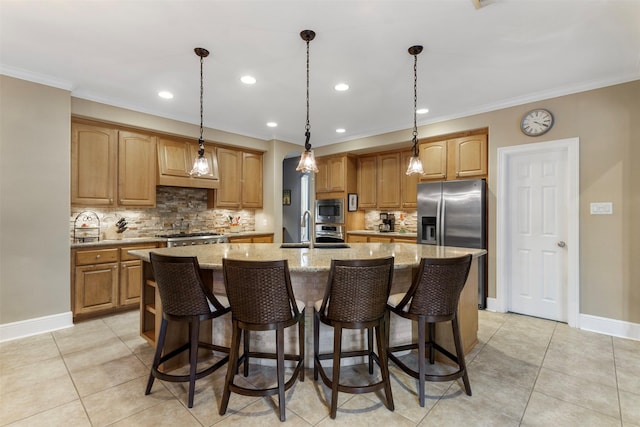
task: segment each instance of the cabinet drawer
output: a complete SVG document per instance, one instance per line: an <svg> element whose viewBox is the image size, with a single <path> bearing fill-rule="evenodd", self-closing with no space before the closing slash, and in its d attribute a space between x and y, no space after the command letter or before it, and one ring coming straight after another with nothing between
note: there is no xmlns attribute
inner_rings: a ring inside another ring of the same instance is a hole
<svg viewBox="0 0 640 427"><path fill-rule="evenodd" d="M85 265L106 263L118 261L118 249L113 248L111 249L90 250L84 251L76 251L75 265Z"/></svg>
<svg viewBox="0 0 640 427"><path fill-rule="evenodd" d="M120 260L122 261L139 260L139 258L133 256L128 253L128 251L132 250L136 250L153 249L157 247L156 245L147 245L143 246L138 246L122 248L120 250Z"/></svg>

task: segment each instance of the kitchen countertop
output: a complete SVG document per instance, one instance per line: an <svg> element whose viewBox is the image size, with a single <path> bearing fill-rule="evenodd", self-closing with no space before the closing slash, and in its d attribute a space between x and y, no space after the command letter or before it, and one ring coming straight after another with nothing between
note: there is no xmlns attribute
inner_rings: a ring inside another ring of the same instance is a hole
<svg viewBox="0 0 640 427"><path fill-rule="evenodd" d="M280 248L280 243L263 243L259 244L241 243L227 243L223 244L154 249L153 251L162 254L176 256L197 256L201 268L218 270L222 268L222 258L253 260L257 261L287 259L291 272L306 272L329 271L331 259L356 259L395 256L394 265L396 269L411 268L417 267L421 258L448 258L471 254L475 258L487 253L482 249L477 249L413 244L407 243L349 243L349 248L332 249L322 248L309 249L305 248ZM131 250L130 254L149 262L149 253L153 250Z"/></svg>
<svg viewBox="0 0 640 427"><path fill-rule="evenodd" d="M70 243L71 249L97 247L119 245L144 244L145 243L166 243L167 239L153 236L143 237L128 238L124 237L121 239L102 239L98 241L94 241L81 243ZM273 232L263 231L243 231L245 232L233 233L223 233L227 237L235 237L252 236L273 234ZM161 234L162 232L157 233Z"/></svg>
<svg viewBox="0 0 640 427"><path fill-rule="evenodd" d="M397 231L391 232L381 232L377 230L352 230L347 232L347 234L362 235L374 235L378 236L399 237L404 237L408 238L417 239L417 233L413 232L401 232Z"/></svg>

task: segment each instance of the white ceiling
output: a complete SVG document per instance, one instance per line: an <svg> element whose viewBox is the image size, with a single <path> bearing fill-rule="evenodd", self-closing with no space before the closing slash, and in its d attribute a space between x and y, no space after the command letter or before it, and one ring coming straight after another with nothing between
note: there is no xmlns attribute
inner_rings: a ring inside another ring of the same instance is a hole
<svg viewBox="0 0 640 427"><path fill-rule="evenodd" d="M71 90L73 96L193 123L199 123L199 59L192 50L202 46L212 53L204 62L204 125L210 127L267 140L272 138L304 145L306 60L305 45L298 33L309 28L318 34L310 46L311 61L310 92L312 146L318 146L413 127L413 58L406 50L413 44L424 44L424 52L418 56L418 106L430 108L429 114L417 116L420 125L637 79L640 78L640 0L483 0L478 10L471 0L316 1L312 0L283 1L77 0L0 0L0 73ZM257 77L257 84L248 87L238 80L244 73ZM332 89L337 82L348 82L350 91L339 93ZM158 98L157 91L168 90L175 94L173 101ZM278 128L267 128L267 121L278 122ZM334 131L339 127L347 129L343 135Z"/></svg>

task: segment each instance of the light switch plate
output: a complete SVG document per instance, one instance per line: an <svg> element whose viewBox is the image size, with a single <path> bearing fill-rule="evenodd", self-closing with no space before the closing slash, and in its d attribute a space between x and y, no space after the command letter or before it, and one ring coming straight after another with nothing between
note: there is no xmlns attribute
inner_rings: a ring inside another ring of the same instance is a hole
<svg viewBox="0 0 640 427"><path fill-rule="evenodd" d="M590 206L590 213L593 215L611 215L613 212L612 202L600 202L598 203L591 203Z"/></svg>

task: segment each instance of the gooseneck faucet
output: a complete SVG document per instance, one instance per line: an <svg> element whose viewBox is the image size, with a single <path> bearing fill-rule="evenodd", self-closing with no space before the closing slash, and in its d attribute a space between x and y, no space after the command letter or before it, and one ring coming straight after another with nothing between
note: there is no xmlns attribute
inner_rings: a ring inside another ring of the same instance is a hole
<svg viewBox="0 0 640 427"><path fill-rule="evenodd" d="M310 237L310 243L309 248L312 249L314 248L315 234L315 228L313 224L313 218L310 210L306 210L303 214L301 222L301 227L305 227L309 230L308 234Z"/></svg>

